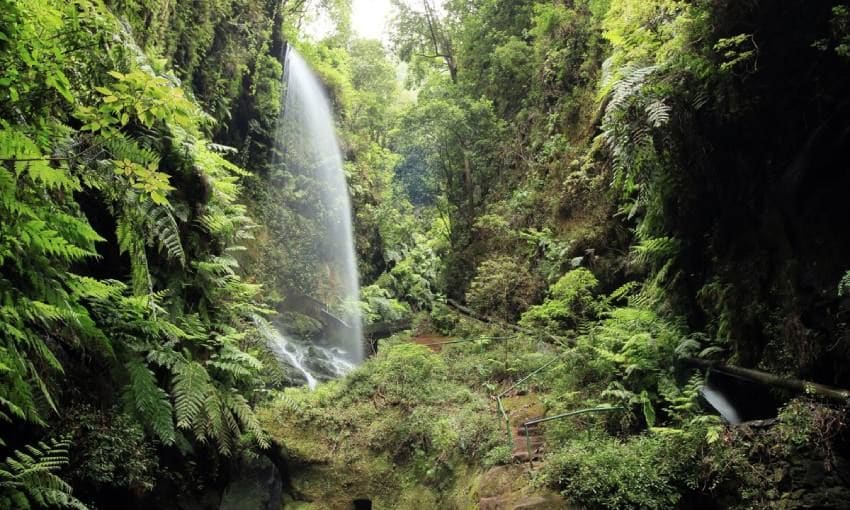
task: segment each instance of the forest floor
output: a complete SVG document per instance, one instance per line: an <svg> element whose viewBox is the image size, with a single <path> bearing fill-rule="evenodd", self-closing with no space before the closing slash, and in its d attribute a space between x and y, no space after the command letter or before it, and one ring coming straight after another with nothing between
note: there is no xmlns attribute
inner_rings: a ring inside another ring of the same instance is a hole
<svg viewBox="0 0 850 510"><path fill-rule="evenodd" d="M442 351L444 343L452 341L451 337L444 336L437 334L422 334L411 337L411 342L428 347L433 351L438 353Z"/></svg>

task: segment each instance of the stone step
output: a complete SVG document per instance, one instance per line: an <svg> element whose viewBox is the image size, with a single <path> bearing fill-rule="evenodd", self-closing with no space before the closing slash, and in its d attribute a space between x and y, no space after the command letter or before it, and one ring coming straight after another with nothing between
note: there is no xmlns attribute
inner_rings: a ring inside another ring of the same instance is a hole
<svg viewBox="0 0 850 510"><path fill-rule="evenodd" d="M526 439L524 435L514 436L514 451L531 448L532 450L536 450L542 448L544 444L544 439L540 436L530 436Z"/></svg>
<svg viewBox="0 0 850 510"><path fill-rule="evenodd" d="M512 454L512 461L521 463L525 463L529 461L529 453L525 450L517 451ZM544 452L540 451L534 451L531 456L530 461L537 461L542 460Z"/></svg>
<svg viewBox="0 0 850 510"><path fill-rule="evenodd" d="M514 424L514 429L519 433L520 433L524 434L525 428L521 423L519 424ZM539 424L532 424L528 426L528 429L530 433L534 433L539 430Z"/></svg>

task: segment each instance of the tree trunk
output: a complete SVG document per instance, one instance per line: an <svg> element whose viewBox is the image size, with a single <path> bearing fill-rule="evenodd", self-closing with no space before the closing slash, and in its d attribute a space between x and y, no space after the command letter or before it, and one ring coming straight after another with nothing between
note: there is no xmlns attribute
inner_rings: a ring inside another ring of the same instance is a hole
<svg viewBox="0 0 850 510"><path fill-rule="evenodd" d="M786 389L797 392L816 395L845 403L850 402L850 390L842 389L798 379L784 377L753 369L744 368L696 358L684 358L684 362L689 365L707 369L711 369L737 377L767 385Z"/></svg>

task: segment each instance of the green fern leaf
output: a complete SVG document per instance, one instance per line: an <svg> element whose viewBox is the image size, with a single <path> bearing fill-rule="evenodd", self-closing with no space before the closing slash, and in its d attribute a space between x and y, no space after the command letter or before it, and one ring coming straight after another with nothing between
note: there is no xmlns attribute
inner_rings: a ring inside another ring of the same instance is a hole
<svg viewBox="0 0 850 510"><path fill-rule="evenodd" d="M152 371L140 360L131 360L125 365L129 378L129 382L124 391L124 401L134 409L141 420L164 444L172 444L175 439L175 434L171 404L165 391L157 385L156 379Z"/></svg>
<svg viewBox="0 0 850 510"><path fill-rule="evenodd" d="M209 375L203 366L193 361L175 364L173 368L174 372L172 380L172 391L175 403L175 409L178 428L185 429L191 428L204 408L206 399L212 392Z"/></svg>

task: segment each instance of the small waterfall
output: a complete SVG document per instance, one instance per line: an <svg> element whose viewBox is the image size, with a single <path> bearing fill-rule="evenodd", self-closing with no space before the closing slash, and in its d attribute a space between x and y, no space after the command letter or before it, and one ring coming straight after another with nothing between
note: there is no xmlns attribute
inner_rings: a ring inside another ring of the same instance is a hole
<svg viewBox="0 0 850 510"><path fill-rule="evenodd" d="M281 362L285 363L295 369L303 375L309 388L314 389L317 384L317 380L313 375L305 366L306 350L302 347L292 342L282 334L278 333L271 339L270 346L272 350Z"/></svg>
<svg viewBox="0 0 850 510"><path fill-rule="evenodd" d="M740 415L728 398L720 391L714 389L707 385L700 388L700 393L711 406L719 412L722 418L732 425L736 425L742 422Z"/></svg>
<svg viewBox="0 0 850 510"><path fill-rule="evenodd" d="M335 378L343 376L355 368L354 364L346 361L345 356L337 349L313 345L308 345L290 338L275 330L267 336L272 351L281 363L288 365L298 371L304 378L309 388L314 389L320 380Z"/></svg>
<svg viewBox="0 0 850 510"><path fill-rule="evenodd" d="M307 217L315 232L311 232L311 248L319 260L312 260L313 266L321 268L321 276L315 275L314 281L321 281L312 291L312 297L329 304L334 314L342 319L347 327L337 328L321 340L321 345L309 345L281 336L277 346L272 347L279 356L302 373L311 387L315 385L317 378L342 375L360 363L363 357L362 326L359 308L359 281L354 246L351 205L330 103L322 85L305 60L291 47L286 54L283 81L283 107L277 123L275 152L272 167L282 169L305 197L298 213ZM317 361L321 367L318 373L310 368Z"/></svg>

